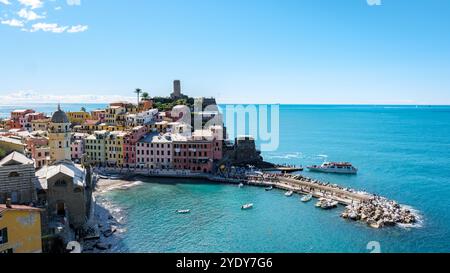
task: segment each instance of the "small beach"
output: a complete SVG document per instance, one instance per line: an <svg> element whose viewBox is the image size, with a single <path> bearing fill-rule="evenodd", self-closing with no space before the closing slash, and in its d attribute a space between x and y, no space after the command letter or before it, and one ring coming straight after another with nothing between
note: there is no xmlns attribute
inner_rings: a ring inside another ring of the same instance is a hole
<svg viewBox="0 0 450 273"><path fill-rule="evenodd" d="M83 243L83 252L88 253L101 253L120 252L118 248L124 232L126 232L125 224L126 218L126 213L122 208L108 200L105 196L108 192L115 191L124 191L143 183L138 181L100 179L96 182L96 188L93 194L94 201L94 224L98 229L100 238L96 239L88 240Z"/></svg>

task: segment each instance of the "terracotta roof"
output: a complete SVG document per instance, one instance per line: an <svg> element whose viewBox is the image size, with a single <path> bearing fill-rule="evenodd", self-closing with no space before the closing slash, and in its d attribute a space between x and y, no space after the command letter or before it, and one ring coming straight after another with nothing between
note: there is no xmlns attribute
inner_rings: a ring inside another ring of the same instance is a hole
<svg viewBox="0 0 450 273"><path fill-rule="evenodd" d="M18 210L35 211L41 211L41 209L33 207L21 205L12 205L12 208L8 208L7 209L6 204L0 204L0 213L4 212L2 211L13 210Z"/></svg>

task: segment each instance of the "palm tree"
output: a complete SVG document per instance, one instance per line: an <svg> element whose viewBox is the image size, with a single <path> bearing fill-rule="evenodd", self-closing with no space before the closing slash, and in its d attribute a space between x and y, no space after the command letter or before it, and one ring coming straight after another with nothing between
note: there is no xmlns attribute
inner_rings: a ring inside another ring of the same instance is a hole
<svg viewBox="0 0 450 273"><path fill-rule="evenodd" d="M86 112L86 108L85 107L81 107L81 111L84 112Z"/></svg>
<svg viewBox="0 0 450 273"><path fill-rule="evenodd" d="M143 92L141 96L141 99L146 100L150 99L149 98L149 94L147 92Z"/></svg>
<svg viewBox="0 0 450 273"><path fill-rule="evenodd" d="M143 91L139 88L136 88L134 92L137 94L137 105L139 108L139 103L140 99L139 101L140 95L142 92Z"/></svg>

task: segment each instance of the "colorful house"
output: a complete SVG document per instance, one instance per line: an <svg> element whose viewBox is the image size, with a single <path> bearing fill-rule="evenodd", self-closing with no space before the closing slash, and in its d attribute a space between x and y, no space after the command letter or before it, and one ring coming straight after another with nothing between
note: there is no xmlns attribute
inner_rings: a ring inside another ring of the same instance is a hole
<svg viewBox="0 0 450 273"><path fill-rule="evenodd" d="M82 111L79 111L75 112L67 112L67 114L68 118L71 123L80 124L84 123L87 120L91 118L91 115L87 112Z"/></svg>
<svg viewBox="0 0 450 273"><path fill-rule="evenodd" d="M138 127L134 127L131 131L127 132L124 138L123 156L124 162L124 167L134 167L136 163L136 144L147 132L147 128L143 126L136 126Z"/></svg>
<svg viewBox="0 0 450 273"><path fill-rule="evenodd" d="M89 159L88 159L90 163L95 164L104 164L106 161L106 143L106 139L109 133L110 132L104 131L95 131L92 135L88 136L85 140L85 152L88 156Z"/></svg>
<svg viewBox="0 0 450 273"><path fill-rule="evenodd" d="M118 167L122 167L124 162L123 147L124 149L124 138L126 134L125 132L121 131L113 131L108 134L106 138L105 145L106 163L110 166Z"/></svg>
<svg viewBox="0 0 450 273"><path fill-rule="evenodd" d="M41 218L41 210L37 208L26 206L13 205L9 204L0 204L0 253L42 253Z"/></svg>

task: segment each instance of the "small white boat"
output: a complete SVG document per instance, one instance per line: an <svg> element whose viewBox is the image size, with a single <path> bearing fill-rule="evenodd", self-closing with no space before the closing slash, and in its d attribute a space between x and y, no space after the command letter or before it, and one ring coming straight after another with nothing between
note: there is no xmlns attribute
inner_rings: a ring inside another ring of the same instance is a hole
<svg viewBox="0 0 450 273"><path fill-rule="evenodd" d="M251 203L247 204L245 204L240 207L242 208L240 209L245 210L253 208L253 204Z"/></svg>
<svg viewBox="0 0 450 273"><path fill-rule="evenodd" d="M291 197L293 195L293 191L289 191L285 193L286 198L287 197Z"/></svg>
<svg viewBox="0 0 450 273"><path fill-rule="evenodd" d="M177 210L176 212L179 214L187 214L191 212L191 210L190 209L187 209L183 210Z"/></svg>
<svg viewBox="0 0 450 273"><path fill-rule="evenodd" d="M241 183L237 186L240 188L244 187L244 185L245 184Z"/></svg>
<svg viewBox="0 0 450 273"><path fill-rule="evenodd" d="M267 187L266 186L265 191L269 191L273 190L273 186L269 186L271 187Z"/></svg>
<svg viewBox="0 0 450 273"><path fill-rule="evenodd" d="M312 200L313 197L312 194L307 194L309 195L304 195L301 199L302 202L310 202L308 201Z"/></svg>

